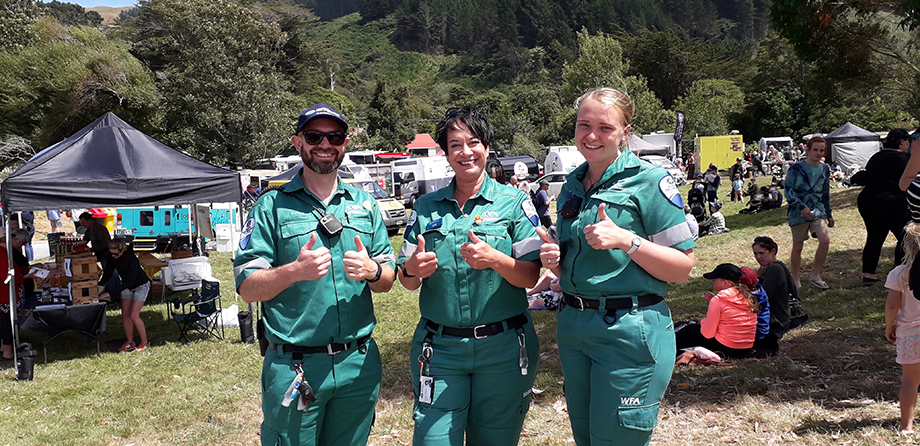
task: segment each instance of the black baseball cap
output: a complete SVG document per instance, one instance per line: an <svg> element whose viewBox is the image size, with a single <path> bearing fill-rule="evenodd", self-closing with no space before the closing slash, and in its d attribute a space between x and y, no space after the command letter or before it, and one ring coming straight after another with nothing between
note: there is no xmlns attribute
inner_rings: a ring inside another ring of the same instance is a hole
<svg viewBox="0 0 920 446"><path fill-rule="evenodd" d="M711 272L703 274L704 278L711 280L719 278L728 280L736 283L740 282L742 275L742 270L736 265L728 263L724 263L719 265Z"/></svg>
<svg viewBox="0 0 920 446"><path fill-rule="evenodd" d="M325 103L319 103L300 113L298 124L295 131L295 135L301 132L304 126L305 126L314 119L325 118L335 121L342 126L343 131L347 131L348 125L345 120L344 116Z"/></svg>

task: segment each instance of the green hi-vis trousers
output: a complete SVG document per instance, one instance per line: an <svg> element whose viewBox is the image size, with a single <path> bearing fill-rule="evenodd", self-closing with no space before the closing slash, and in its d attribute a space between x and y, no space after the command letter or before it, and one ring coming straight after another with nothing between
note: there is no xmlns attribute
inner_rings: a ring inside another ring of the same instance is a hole
<svg viewBox="0 0 920 446"><path fill-rule="evenodd" d="M632 308L607 311L587 309L583 311L567 306L559 314L557 320L557 334L559 353L564 375L566 401L575 441L578 446L600 446L609 445L628 446L648 444L657 421L659 403L668 385L674 365L676 352L674 331L669 309L665 302L639 308L634 296Z"/></svg>
<svg viewBox="0 0 920 446"><path fill-rule="evenodd" d="M360 446L366 445L373 421L382 375L382 368L378 347L371 338L363 348L355 347L335 355L329 355L324 353L304 354L302 360L293 359L292 354L270 349L266 353L263 365L262 380L262 404L264 420L261 429L261 442L263 446ZM306 380L313 389L317 398L305 411L298 411L296 399L289 407L282 407L283 396L296 376L294 364L301 364Z"/></svg>
<svg viewBox="0 0 920 446"><path fill-rule="evenodd" d="M427 329L424 317L416 328L410 352L410 359L416 400L415 411L414 445L444 445L463 446L465 433L467 445L517 445L525 417L530 405L531 391L538 370L539 346L532 320L518 330L506 330L501 333L481 339L456 337L434 333ZM433 353L427 373L434 378L434 391L432 404L419 402L420 357L423 343L429 335ZM519 333L524 335L526 355L528 359L527 375L521 375Z"/></svg>

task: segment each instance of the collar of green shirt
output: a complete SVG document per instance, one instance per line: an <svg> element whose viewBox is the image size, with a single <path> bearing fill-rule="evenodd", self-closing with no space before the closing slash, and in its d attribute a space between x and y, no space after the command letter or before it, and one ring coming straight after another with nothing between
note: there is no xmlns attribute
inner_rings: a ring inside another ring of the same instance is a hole
<svg viewBox="0 0 920 446"><path fill-rule="evenodd" d="M282 186L282 190L286 193L295 193L296 191L301 189L317 202L325 208L325 205L313 192L307 189L302 179L302 171L304 167L302 167L294 177L287 183ZM348 194L350 199L355 197L345 186L341 179L337 177L337 184L336 189L332 196L335 196L341 194Z"/></svg>
<svg viewBox="0 0 920 446"><path fill-rule="evenodd" d="M640 158L638 157L629 150L624 150L620 149L620 153L615 160L605 171L597 183L595 187L599 187L607 182L612 178L627 169L640 166ZM586 192L581 181L586 175L589 163L585 162L573 171L567 178L568 189L576 193L576 195L583 196Z"/></svg>
<svg viewBox="0 0 920 446"><path fill-rule="evenodd" d="M470 201L480 196L491 203L495 201L494 195L498 183L494 180L487 176L486 176L478 192L474 196L470 197ZM449 184L443 188L433 193L433 197L435 201L442 201L447 200L456 201L455 194L456 178L453 178Z"/></svg>

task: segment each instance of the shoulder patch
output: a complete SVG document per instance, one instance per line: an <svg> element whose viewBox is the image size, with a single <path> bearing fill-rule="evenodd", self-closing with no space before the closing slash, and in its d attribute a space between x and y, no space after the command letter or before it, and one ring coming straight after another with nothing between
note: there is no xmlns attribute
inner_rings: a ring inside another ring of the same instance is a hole
<svg viewBox="0 0 920 446"><path fill-rule="evenodd" d="M539 217L537 213L534 205L531 199L527 198L522 200L521 207L525 214L532 224L536 227L539 225Z"/></svg>
<svg viewBox="0 0 920 446"><path fill-rule="evenodd" d="M417 221L417 213L414 209L410 211L410 216L408 220L407 225L404 231L404 238L411 232L414 226Z"/></svg>
<svg viewBox="0 0 920 446"><path fill-rule="evenodd" d="M247 220L242 231L241 238L239 246L241 250L245 250L247 247L251 237L255 225L254 216L250 216Z"/></svg>
<svg viewBox="0 0 920 446"><path fill-rule="evenodd" d="M660 179L658 184L660 192L670 203L683 210L683 201L679 191L674 183L673 177L669 174L667 174Z"/></svg>

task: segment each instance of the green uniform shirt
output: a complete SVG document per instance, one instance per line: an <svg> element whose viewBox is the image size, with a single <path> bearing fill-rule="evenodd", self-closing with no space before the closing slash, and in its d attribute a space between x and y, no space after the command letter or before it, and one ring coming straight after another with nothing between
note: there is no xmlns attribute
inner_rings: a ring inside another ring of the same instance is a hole
<svg viewBox="0 0 920 446"><path fill-rule="evenodd" d="M282 190L269 192L259 199L249 214L234 264L237 288L253 271L288 264L296 260L301 249L315 232L317 239L314 249L327 246L332 257L332 263L326 275L318 280L297 282L263 304L266 338L273 343L313 346L350 342L371 333L375 324L370 286L364 281L357 281L347 278L342 260L346 251L356 251L355 235L359 235L371 258L380 263L385 263L393 267L394 255L378 205L372 195L339 182L328 206L306 189L299 172ZM330 239L318 228L318 220L327 213L333 214L345 227L340 234Z"/></svg>
<svg viewBox="0 0 920 446"><path fill-rule="evenodd" d="M624 150L606 170L597 185L586 194L581 180L586 174L588 166L585 162L570 174L560 193L557 203L557 231L562 256L561 287L567 293L594 298L651 294L665 296L667 283L652 276L619 249L595 250L587 242L583 232L585 227L598 222L597 207L606 202L606 215L618 226L628 230L654 243L683 251L693 248L695 244L683 211L683 202L671 176L664 169L642 161L629 150ZM565 219L562 214L570 208L575 214Z"/></svg>
<svg viewBox="0 0 920 446"><path fill-rule="evenodd" d="M518 189L502 185L487 177L476 195L468 199L462 211L454 197L455 178L446 188L424 195L417 200L405 233L405 240L400 252L398 262L403 263L416 249L419 234L424 235L426 251L436 252L439 266L433 275L423 280L420 296L420 311L422 316L437 323L453 327L467 327L500 321L522 313L527 310L528 305L525 291L508 283L501 275L492 269L478 270L472 268L461 258L460 245L470 241L469 232L471 228L476 236L497 250L518 260L537 261L542 242L534 230L539 221L530 198Z"/></svg>

